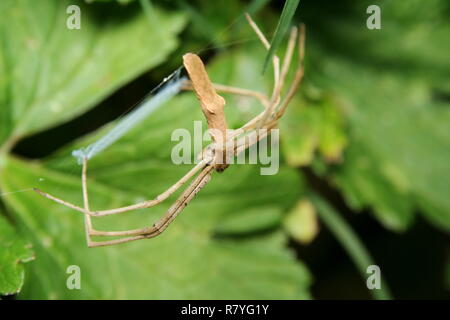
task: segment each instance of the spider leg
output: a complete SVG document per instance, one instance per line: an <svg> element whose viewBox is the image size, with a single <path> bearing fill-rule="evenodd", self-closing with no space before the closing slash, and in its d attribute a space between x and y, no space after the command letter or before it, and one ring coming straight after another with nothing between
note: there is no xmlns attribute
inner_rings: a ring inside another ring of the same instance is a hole
<svg viewBox="0 0 450 320"><path fill-rule="evenodd" d="M261 140L270 135L270 130L276 127L277 126L277 122L276 120L272 120L266 124L263 129L265 130L258 129L254 129L250 131L250 133L244 136L237 139L235 144L234 147L234 154L237 155L241 152L244 151L250 147L254 144L259 142Z"/></svg>
<svg viewBox="0 0 450 320"><path fill-rule="evenodd" d="M206 158L201 161L184 176L180 180L158 196L155 199L146 201L133 205L125 207L115 209L98 211L93 212L93 216L102 216L116 214L138 209L142 209L152 207L160 203L165 200L171 195L175 192L191 178L200 170L205 168L212 159Z"/></svg>
<svg viewBox="0 0 450 320"><path fill-rule="evenodd" d="M280 78L278 85L275 89L275 96L278 101L280 100L281 92L285 82L289 69L293 55L296 44L297 35L298 31L296 27L292 27L291 30L287 47L285 57L284 55L282 66Z"/></svg>
<svg viewBox="0 0 450 320"><path fill-rule="evenodd" d="M268 107L270 102L267 96L264 94L260 92L248 89L244 89L242 88L213 83L213 86L218 92L234 94L244 96L251 97L255 98L260 101L261 104L266 108ZM193 90L193 88L190 82L191 81L186 81L185 85L181 88L184 90Z"/></svg>
<svg viewBox="0 0 450 320"><path fill-rule="evenodd" d="M94 230L91 219L91 215L87 213L84 214L85 231L87 246L90 247L98 246L98 244L102 242L93 241L90 236L102 235L106 232ZM82 189L84 208L87 212L91 212L89 206L89 201L87 183L87 158L83 159L82 176ZM132 233L133 229L128 232Z"/></svg>
<svg viewBox="0 0 450 320"><path fill-rule="evenodd" d="M92 213L83 208L73 204L42 191L40 189L34 188L33 190L40 195L48 199L65 206L77 211L87 214L92 215Z"/></svg>
<svg viewBox="0 0 450 320"><path fill-rule="evenodd" d="M230 135L230 139L235 139L242 134L248 131L250 131L256 128L257 128L258 124L261 120L265 114L265 110L250 120L240 128L233 130L233 131ZM267 122L264 126L264 128L270 128L274 127L274 125L273 121L274 121L278 120L281 116L281 115L278 117L276 117L269 122ZM230 143L230 147L234 145ZM227 146L228 148L228 143Z"/></svg>
<svg viewBox="0 0 450 320"><path fill-rule="evenodd" d="M189 72L189 66L193 68L190 73L191 79L196 80L191 75L197 76L197 81L192 82L188 81L183 85L183 90L195 90L208 121L208 126L218 116L211 107L218 107L219 118L223 112L224 99L217 95L215 90L228 93L252 97L258 99L264 107L265 110L221 141L213 138L215 144L220 144L220 148L214 145L215 156L207 156L176 183L152 200L148 200L132 205L108 210L94 211L90 210L87 182L87 159L83 159L82 180L83 208L36 189L36 192L51 200L83 213L87 242L89 247L105 246L156 237L164 231L195 196L211 179L212 171L217 168L219 162L215 160L218 153L228 149L228 144L234 143L229 149L236 155L258 142L269 134L271 129L277 126L277 121L284 113L287 106L292 99L303 77L304 38L304 27L302 24L298 41L298 65L292 82L284 99L281 98L282 91L289 69L295 48L298 31L295 27L291 29L290 38L284 58L281 70L280 69L280 60L277 55L273 55L272 60L274 72L274 84L271 97L256 91L211 83L200 59L200 73L198 69L199 63L195 64L191 57L195 54L185 54L185 66ZM98 217L122 213L138 209L148 208L156 205L165 200L189 180L196 175L199 170L201 171L164 214L164 215L151 226L142 228L119 231L100 231L93 228L91 216ZM251 17L247 13L247 20L265 47L268 51L271 45ZM100 241L92 241L91 236L108 237L120 237L116 239ZM211 92L221 100L209 99ZM227 130L226 123L223 116L222 122ZM210 127L222 129L220 125ZM206 89L201 85L208 84Z"/></svg>
<svg viewBox="0 0 450 320"><path fill-rule="evenodd" d="M185 207L180 205L182 205L193 191L199 186L212 169L211 166L206 166L203 170L186 189L179 197L174 203L160 219L151 227L147 227L136 229L121 231L96 231L91 235L102 236L129 236L146 235L147 237L152 234L161 229L172 216L174 212Z"/></svg>
<svg viewBox="0 0 450 320"><path fill-rule="evenodd" d="M48 193L42 191L38 189L34 189L34 191L43 196L53 201L85 214L92 216L98 217L115 214L126 212L134 210L148 208L156 205L167 199L171 195L176 191L193 176L208 163L212 159L206 158L201 161L176 183L159 195L154 199L145 201L132 205L124 207L114 209L98 211L92 211L78 206L56 197Z"/></svg>
<svg viewBox="0 0 450 320"><path fill-rule="evenodd" d="M246 13L246 18L249 24L257 35L260 40L265 48L268 50L270 49L270 43L248 13ZM276 88L278 85L280 77L280 61L278 56L273 54L272 61L274 72L274 88ZM274 100L274 96L275 90L276 89L274 89L271 100L272 101Z"/></svg>
<svg viewBox="0 0 450 320"><path fill-rule="evenodd" d="M163 232L178 215L187 205L210 180L214 168L213 164L206 167L192 183L188 189L183 193L171 207L167 212L164 217L154 224L155 232L146 236L147 237L153 237L158 235Z"/></svg>
<svg viewBox="0 0 450 320"><path fill-rule="evenodd" d="M82 190L83 198L84 208L88 213L90 210L89 205L89 201L87 185L87 158L83 158L82 177ZM85 231L86 241L88 246L91 246L93 242L91 239L91 234L95 231L92 226L91 216L87 213L85 213L84 216Z"/></svg>
<svg viewBox="0 0 450 320"><path fill-rule="evenodd" d="M298 39L299 45L298 43L298 48L299 52L296 73L295 71L294 79L290 87L286 96L282 102L281 101L280 107L278 111L275 116L275 119L279 119L284 113L289 103L294 96L303 78L304 72L303 59L304 61L304 53L305 33L305 29L303 23L300 27L300 35Z"/></svg>
<svg viewBox="0 0 450 320"><path fill-rule="evenodd" d="M213 168L213 166L206 166L204 169L191 184L168 210L164 216L151 227L141 229L113 232L97 232L96 235L105 236L109 236L132 235L132 236L119 239L108 240L95 242L90 242L88 246L92 247L105 246L129 242L141 239L146 239L155 237L162 233L173 221L178 215L196 195L210 180Z"/></svg>
<svg viewBox="0 0 450 320"><path fill-rule="evenodd" d="M235 155L237 155L242 152L244 151L264 138L269 134L269 130L263 130L262 133L258 133L259 129L256 129L251 132L247 135L238 139L234 150Z"/></svg>

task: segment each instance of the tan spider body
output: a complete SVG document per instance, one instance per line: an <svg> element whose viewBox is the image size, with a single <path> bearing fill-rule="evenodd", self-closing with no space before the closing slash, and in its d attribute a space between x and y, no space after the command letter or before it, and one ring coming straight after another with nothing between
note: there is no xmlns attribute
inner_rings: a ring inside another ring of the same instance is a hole
<svg viewBox="0 0 450 320"><path fill-rule="evenodd" d="M145 201L129 206L107 210L96 211L90 210L87 186L87 159L83 160L82 177L82 189L84 204L83 208L70 203L37 189L35 191L45 197L82 213L85 215L85 226L87 243L89 247L103 246L123 243L140 239L152 238L162 233L183 209L210 180L214 170L221 172L228 167L228 159L249 147L249 141L258 141L266 137L270 130L258 130L276 128L278 119L284 114L286 108L297 90L303 76L304 36L304 28L301 28L300 36L297 35L297 28L293 27L291 31L286 53L280 69L280 58L275 55L272 60L274 72L274 87L271 96L255 91L211 83L201 60L197 55L190 53L183 56L183 62L190 79L184 86L183 90L193 90L198 98L212 136L213 142L202 154L202 160L175 184L152 200ZM151 226L137 229L121 231L100 231L93 229L91 217L99 217L152 207L162 202L175 192L197 174L190 184L161 218ZM265 110L238 129L227 135L227 125L223 109L225 105L225 101L216 91L252 97L258 99ZM297 41L299 51L297 65L293 80L284 98L280 95L285 82ZM269 49L270 44L248 14L247 20L265 47ZM121 237L117 239L101 241L92 241L91 236L116 237Z"/></svg>

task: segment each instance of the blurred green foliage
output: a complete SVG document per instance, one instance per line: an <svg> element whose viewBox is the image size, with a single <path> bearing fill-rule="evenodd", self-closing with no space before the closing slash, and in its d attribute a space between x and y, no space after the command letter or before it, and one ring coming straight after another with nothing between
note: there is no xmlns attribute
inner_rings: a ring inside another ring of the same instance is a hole
<svg viewBox="0 0 450 320"><path fill-rule="evenodd" d="M23 264L34 259L34 255L30 245L6 220L7 219L0 214L0 293L4 295L10 295L19 292L24 282L24 268Z"/></svg>
<svg viewBox="0 0 450 320"><path fill-rule="evenodd" d="M214 178L165 233L157 238L115 247L86 249L82 216L29 192L12 193L1 198L0 229L0 295L17 292L25 282L18 298L156 298L240 298L245 299L310 298L311 276L305 267L286 246L289 234L309 242L317 233L317 216L312 213L328 206L298 210L297 204L314 191L299 169L306 167L342 193L348 205L358 212L367 207L388 230L403 231L412 225L417 212L445 233L450 230L449 165L450 42L450 5L446 0L380 1L382 30L366 29L366 8L374 1L301 1L294 20L305 22L307 32L305 78L301 88L280 124L283 158L279 174L272 176L260 176L258 166L233 166ZM68 30L65 26L67 1L1 1L0 118L0 193L37 187L75 203L81 204L79 169L69 152L98 138L108 127L78 139L41 161L23 160L11 151L20 139L68 121L94 107L112 93L140 75L158 66L157 74L163 77L180 65L182 52L197 51L208 63L208 70L215 82L259 90L270 89L270 69L263 75L261 71L266 53L244 20L243 13L248 10L270 39L282 9L276 2L260 1L152 1L145 15L139 1L99 1L93 4L80 2L82 14L82 30ZM187 93L177 97L128 135L90 162L89 184L92 208L111 208L150 198L167 188L188 170L189 166L174 166L170 160L170 133L176 128L192 129L192 120L204 120L194 97ZM117 230L151 224L169 205L172 198L161 206L149 210L94 221L98 229ZM237 127L261 108L254 101L227 95L227 116L232 127ZM359 248L349 252L363 273L363 264L368 260L358 241L340 222L335 231L339 239L351 239L343 246ZM82 290L68 290L66 286L66 267L79 264L82 274ZM158 24L148 18L150 9ZM34 261L22 266L35 255Z"/></svg>
<svg viewBox="0 0 450 320"><path fill-rule="evenodd" d="M425 6L423 2L410 0L405 2L387 1L382 4L382 28L378 32L357 26L361 21L352 17L336 20L330 19L327 24L327 43L314 42L309 48L309 57L317 62L312 62L308 74L314 84L322 90L326 90L341 103L336 106L346 113L349 144L342 165L328 168L327 175L343 192L349 204L358 210L366 206L371 206L376 216L385 226L394 230L405 230L412 222L418 211L437 227L450 231L450 200L448 196L450 165L450 132L447 127L450 120L449 103L449 88L450 62L444 53L449 51L450 20L448 3L444 1L429 1ZM363 13L367 3L361 2L353 6L356 12Z"/></svg>

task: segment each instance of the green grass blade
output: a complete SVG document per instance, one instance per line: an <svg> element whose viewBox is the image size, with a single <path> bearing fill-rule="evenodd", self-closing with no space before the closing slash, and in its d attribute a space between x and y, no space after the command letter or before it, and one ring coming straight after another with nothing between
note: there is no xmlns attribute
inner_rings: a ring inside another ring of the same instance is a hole
<svg viewBox="0 0 450 320"><path fill-rule="evenodd" d="M367 250L356 234L336 210L333 209L324 199L317 195L310 195L310 198L316 207L319 215L321 219L334 235L341 244L355 264L364 279L366 279L368 275L366 272L368 266L375 264L372 258ZM369 290L375 299L383 300L392 299L388 285L381 279L381 288L379 289Z"/></svg>
<svg viewBox="0 0 450 320"><path fill-rule="evenodd" d="M251 15L258 11L267 4L270 0L253 0L248 6L246 10L246 12L247 12Z"/></svg>
<svg viewBox="0 0 450 320"><path fill-rule="evenodd" d="M298 6L300 0L286 0L286 1L273 38L272 39L269 51L265 59L263 69L263 74L267 68L269 62L277 49L281 43L284 36L289 28L290 24Z"/></svg>

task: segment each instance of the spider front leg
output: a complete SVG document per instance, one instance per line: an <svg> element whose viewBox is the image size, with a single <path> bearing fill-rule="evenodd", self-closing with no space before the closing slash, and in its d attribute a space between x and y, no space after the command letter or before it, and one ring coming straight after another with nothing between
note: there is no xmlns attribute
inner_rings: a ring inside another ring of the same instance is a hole
<svg viewBox="0 0 450 320"><path fill-rule="evenodd" d="M184 176L178 181L173 185L154 199L145 201L132 205L113 209L96 211L87 210L84 208L78 206L35 188L34 191L44 197L48 199L70 208L76 211L87 214L91 216L99 217L103 216L116 214L123 213L139 209L142 209L152 207L162 202L175 192L207 164L212 160L208 158L206 158L201 161Z"/></svg>
<svg viewBox="0 0 450 320"><path fill-rule="evenodd" d="M236 87L219 84L213 83L213 87L219 92L223 93L227 93L237 95L253 98L257 99L265 108L269 107L270 102L268 97L263 93L256 91L253 90ZM186 81L185 85L181 88L184 90L194 90L190 81Z"/></svg>
<svg viewBox="0 0 450 320"><path fill-rule="evenodd" d="M104 246L128 242L136 240L155 237L163 232L179 213L187 204L209 181L213 167L207 164L212 160L207 158L200 162L175 184L153 200L145 201L135 205L114 209L94 212L90 210L87 182L87 159L84 159L82 170L82 189L84 209L36 189L37 192L49 199L81 212L85 214L85 227L87 244L90 247ZM99 217L131 211L138 209L151 207L161 202L167 198L183 185L190 178L196 173L202 168L202 172L197 176L165 214L165 215L150 227L120 231L101 231L93 229L91 218L92 216ZM91 236L111 237L116 236L124 238L102 241L92 241Z"/></svg>
<svg viewBox="0 0 450 320"><path fill-rule="evenodd" d="M210 180L214 167L208 164L204 169L168 210L164 216L150 227L135 230L112 232L101 232L101 234L97 233L94 235L103 236L116 236L128 234L135 234L133 236L118 239L87 243L89 247L105 246L129 242L141 239L146 239L155 237L162 233L174 220L178 215L196 195Z"/></svg>
<svg viewBox="0 0 450 320"><path fill-rule="evenodd" d="M92 224L90 211L88 191L87 184L87 158L84 158L82 165L82 178L81 176L82 184L82 192L84 208L87 211L84 214L85 234L88 247L92 247L111 244L116 243L120 243L116 240L126 240L124 239L119 239L108 241L104 241L98 242L91 239L92 236L112 236L111 232L99 231L94 229ZM129 230L121 232L116 232L112 235L122 235L120 236L139 234L145 230ZM133 237L133 240L136 240L140 238ZM127 241L132 241L129 237Z"/></svg>
<svg viewBox="0 0 450 320"><path fill-rule="evenodd" d="M141 229L131 230L116 232L99 231L94 229L92 224L90 211L88 191L87 184L87 159L84 157L82 167L82 190L84 209L87 211L84 215L85 231L86 239L88 247L93 247L112 244L115 243L121 243L117 240L123 240L127 239L119 239L107 241L94 241L90 238L93 236L114 236L112 235L120 236L135 235L139 235L146 230L145 228ZM140 237L129 237L128 241L136 240Z"/></svg>
<svg viewBox="0 0 450 320"><path fill-rule="evenodd" d="M84 209L89 212L90 210L89 205L89 201L87 185L87 158L83 158L82 177L82 189L83 199ZM88 247L89 247L94 243L91 239L92 232L96 232L97 231L93 229L92 225L91 216L87 213L85 213L84 218L85 230L85 234Z"/></svg>

